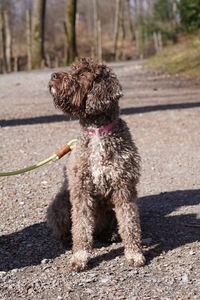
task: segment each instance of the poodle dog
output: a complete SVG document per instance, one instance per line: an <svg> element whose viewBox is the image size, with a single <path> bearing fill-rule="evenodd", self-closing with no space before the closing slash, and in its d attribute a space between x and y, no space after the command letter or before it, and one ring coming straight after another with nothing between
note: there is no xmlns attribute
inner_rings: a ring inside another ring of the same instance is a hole
<svg viewBox="0 0 200 300"><path fill-rule="evenodd" d="M63 240L68 236L72 235L73 249L73 255L70 262L71 268L78 271L85 269L92 249L94 233L101 238L111 236L118 223L119 233L123 241L126 260L131 264L137 266L142 266L145 262L141 247L141 231L138 210L136 202L137 198L136 186L138 182L140 171L140 158L126 123L119 116L119 107L118 102L122 94L122 88L116 76L110 68L89 58L82 58L72 65L70 71L53 73L49 85L49 89L54 101L55 106L65 113L79 118L80 126L80 133L75 146L71 153L68 171L69 191L65 184L49 207L47 213L47 222L59 238Z"/></svg>

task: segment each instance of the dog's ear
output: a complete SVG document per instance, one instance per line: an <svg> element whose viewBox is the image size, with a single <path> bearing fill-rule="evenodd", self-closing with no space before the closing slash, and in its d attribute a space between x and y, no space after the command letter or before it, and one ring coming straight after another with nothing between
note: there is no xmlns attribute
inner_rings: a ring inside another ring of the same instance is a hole
<svg viewBox="0 0 200 300"><path fill-rule="evenodd" d="M115 106L119 99L122 95L122 88L115 74L110 71L108 68L108 72L104 72L103 77L102 74L95 79L92 87L88 94L86 102L86 107L85 109L87 114L96 114L108 111L110 109Z"/></svg>
<svg viewBox="0 0 200 300"><path fill-rule="evenodd" d="M78 107L80 107L82 101L85 96L85 94L83 90L82 90L80 86L79 88L76 89L78 90L76 90L72 99L72 104Z"/></svg>
<svg viewBox="0 0 200 300"><path fill-rule="evenodd" d="M85 98L89 91L91 87L93 79L91 74L90 73L86 73L81 75L77 84L76 85L74 95L72 99L72 104L78 107L80 107L83 100Z"/></svg>

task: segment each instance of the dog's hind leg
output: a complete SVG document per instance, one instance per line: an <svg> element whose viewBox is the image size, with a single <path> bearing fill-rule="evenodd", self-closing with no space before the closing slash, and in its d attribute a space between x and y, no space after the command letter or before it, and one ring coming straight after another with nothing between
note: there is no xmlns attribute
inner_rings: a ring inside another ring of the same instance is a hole
<svg viewBox="0 0 200 300"><path fill-rule="evenodd" d="M68 240L71 236L71 205L69 197L69 192L67 189L66 181L61 188L61 189L47 209L46 217L47 223L49 226L53 231L57 238L60 239L62 243L66 246L67 239Z"/></svg>
<svg viewBox="0 0 200 300"><path fill-rule="evenodd" d="M138 266L144 265L145 261L142 251L141 246L141 231L140 226L139 215L137 206L136 201L137 197L137 193L133 188L132 192L129 188L122 188L113 192L112 198L115 209L117 219L119 227L119 232L123 241L125 249L125 256L128 263Z"/></svg>

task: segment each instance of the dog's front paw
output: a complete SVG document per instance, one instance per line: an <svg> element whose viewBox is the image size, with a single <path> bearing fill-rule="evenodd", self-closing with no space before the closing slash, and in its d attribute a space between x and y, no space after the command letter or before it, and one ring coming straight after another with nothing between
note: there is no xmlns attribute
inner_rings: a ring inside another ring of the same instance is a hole
<svg viewBox="0 0 200 300"><path fill-rule="evenodd" d="M125 250L125 257L128 263L132 265L137 266L137 267L142 266L144 265L146 260L145 259L144 254L143 256L142 252L138 252L128 249L129 250Z"/></svg>
<svg viewBox="0 0 200 300"><path fill-rule="evenodd" d="M84 250L80 250L80 251L75 252L72 257L70 261L70 270L72 271L76 271L78 272L82 271L86 268L89 257L89 255L88 251Z"/></svg>

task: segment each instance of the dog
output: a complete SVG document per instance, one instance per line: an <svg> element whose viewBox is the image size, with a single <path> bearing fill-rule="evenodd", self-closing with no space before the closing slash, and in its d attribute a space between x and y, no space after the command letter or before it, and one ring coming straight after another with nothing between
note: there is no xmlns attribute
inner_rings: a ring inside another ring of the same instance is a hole
<svg viewBox="0 0 200 300"><path fill-rule="evenodd" d="M90 58L81 58L73 64L68 72L58 72L52 74L49 84L49 90L53 98L55 106L71 117L78 117L80 124L80 133L69 160L68 173L68 190L65 184L47 209L47 223L61 240L65 240L67 236L72 236L73 254L70 263L72 269L78 271L84 270L87 266L92 250L94 234L101 238L111 237L113 231L118 227L124 246L125 257L129 264L136 266L144 266L145 260L141 246L141 230L137 202L137 192L136 187L140 174L140 158L137 148L134 143L126 123L119 116L119 100L122 96L122 88L116 76L109 67Z"/></svg>

